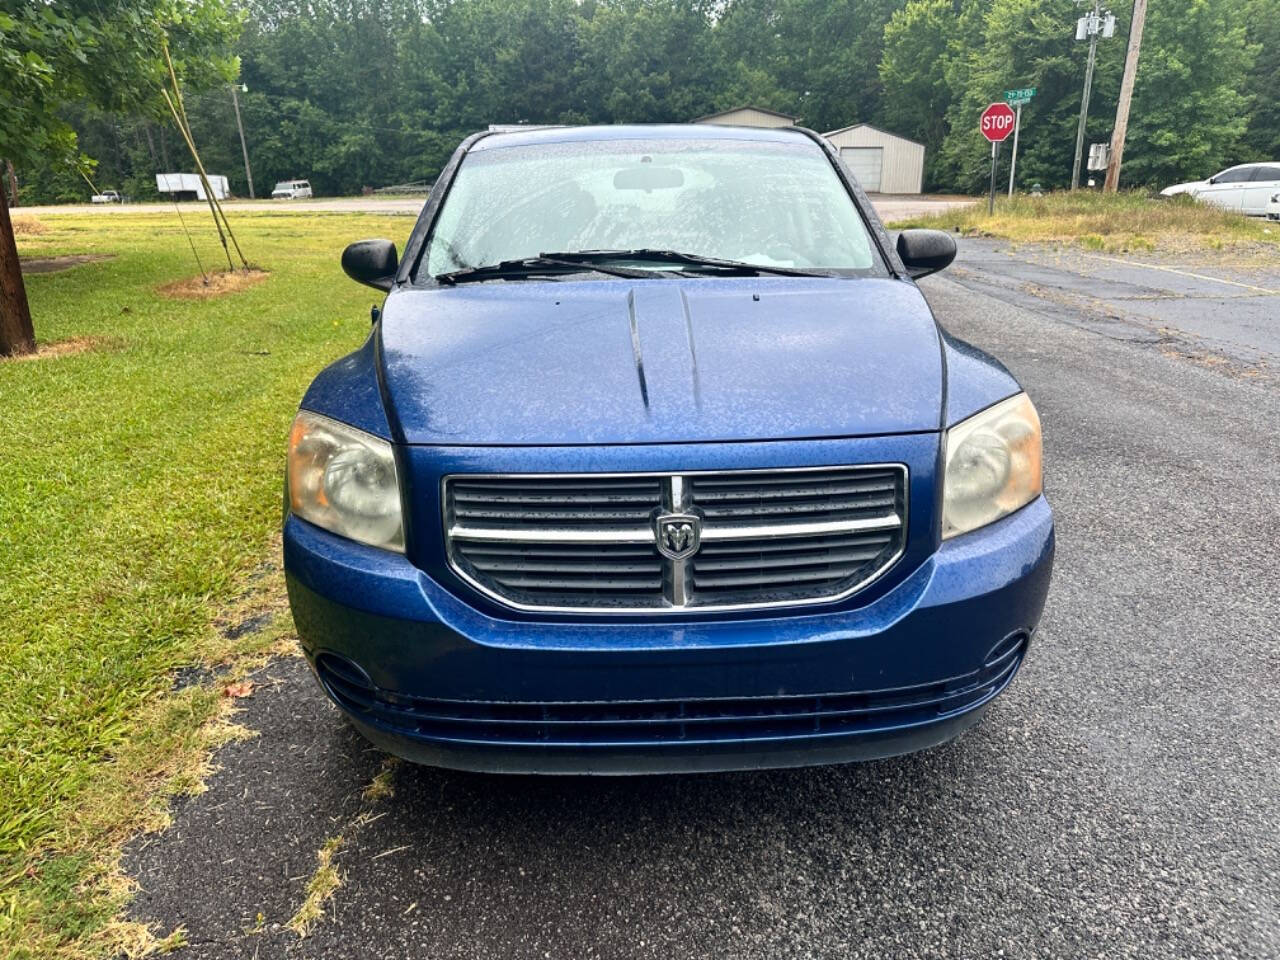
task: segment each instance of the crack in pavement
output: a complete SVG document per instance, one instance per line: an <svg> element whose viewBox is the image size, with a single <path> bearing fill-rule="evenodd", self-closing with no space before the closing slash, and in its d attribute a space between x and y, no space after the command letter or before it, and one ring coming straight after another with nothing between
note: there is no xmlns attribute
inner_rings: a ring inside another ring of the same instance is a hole
<svg viewBox="0 0 1280 960"><path fill-rule="evenodd" d="M317 852L326 840L352 822L368 807L365 792L382 769L385 759L345 724L337 723L337 711L315 689L303 657L279 658L250 676L254 692L241 700L238 721L256 731L258 736L228 745L215 755L216 769L204 794L175 801L172 826L166 832L141 836L126 848L123 867L140 885L130 909L131 916L166 931L182 923L195 947L184 948L183 956L223 958L284 955L299 939L286 925L306 898ZM259 913L264 919L260 930L254 930Z"/></svg>
<svg viewBox="0 0 1280 960"><path fill-rule="evenodd" d="M1218 278L1165 265L1081 253L1054 251L1053 264L1045 263L1050 251L1039 249L1004 250L988 241L962 241L960 257L948 275L965 287L1043 315L1114 339L1170 350L1186 359L1230 375L1255 379L1268 376L1280 359L1280 298L1269 287ZM1148 267L1173 274L1178 289L1152 287L1140 269ZM1088 257L1119 268L1102 277L1085 271L1080 259ZM1215 284L1224 284L1237 289L1226 295Z"/></svg>

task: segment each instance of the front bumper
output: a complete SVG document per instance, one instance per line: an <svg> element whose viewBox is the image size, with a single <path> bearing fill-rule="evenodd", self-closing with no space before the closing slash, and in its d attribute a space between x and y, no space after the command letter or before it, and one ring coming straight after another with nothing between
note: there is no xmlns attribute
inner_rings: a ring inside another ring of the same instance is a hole
<svg viewBox="0 0 1280 960"><path fill-rule="evenodd" d="M666 618L556 621L498 618L462 601L399 555L355 544L290 516L284 530L285 569L291 605L302 646L327 692L372 742L393 753L428 764L471 770L555 773L639 773L793 766L890 756L945 742L979 720L988 703L1012 680L1039 619L1048 589L1054 544L1052 513L1042 498L995 524L945 543L890 590L853 609L798 608L787 615L671 621Z"/></svg>

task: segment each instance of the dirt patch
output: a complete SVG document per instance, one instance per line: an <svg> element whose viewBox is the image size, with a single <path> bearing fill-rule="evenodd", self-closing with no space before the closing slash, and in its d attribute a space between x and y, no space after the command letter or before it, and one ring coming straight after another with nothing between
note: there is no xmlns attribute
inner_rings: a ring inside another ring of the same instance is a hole
<svg viewBox="0 0 1280 960"><path fill-rule="evenodd" d="M261 269L249 269L208 274L207 279L199 275L179 281L172 282L156 289L158 293L168 298L203 300L237 292L262 282L269 276L269 272Z"/></svg>
<svg viewBox="0 0 1280 960"><path fill-rule="evenodd" d="M113 259L114 255L104 254L77 254L25 259L20 260L21 271L25 274L39 274L60 272L85 263L95 262Z"/></svg>
<svg viewBox="0 0 1280 960"><path fill-rule="evenodd" d="M35 353L26 354L0 359L19 362L54 358L80 354L91 350L116 348L120 342L115 338L103 336L77 336L45 344L38 344Z"/></svg>
<svg viewBox="0 0 1280 960"><path fill-rule="evenodd" d="M31 236L45 233L49 229L43 222L31 217L24 217L20 218L14 217L11 222L15 235L20 236L26 235Z"/></svg>

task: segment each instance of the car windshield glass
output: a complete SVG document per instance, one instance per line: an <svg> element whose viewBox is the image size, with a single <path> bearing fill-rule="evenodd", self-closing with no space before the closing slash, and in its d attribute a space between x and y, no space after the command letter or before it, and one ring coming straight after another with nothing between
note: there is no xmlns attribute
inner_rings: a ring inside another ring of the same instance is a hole
<svg viewBox="0 0 1280 960"><path fill-rule="evenodd" d="M468 153L450 187L427 246L425 269L431 276L554 252L654 249L768 266L826 269L853 275L885 274L860 215L825 153L814 143L796 138L796 142L708 139L578 141L489 148ZM656 272L682 269L669 262L651 265Z"/></svg>

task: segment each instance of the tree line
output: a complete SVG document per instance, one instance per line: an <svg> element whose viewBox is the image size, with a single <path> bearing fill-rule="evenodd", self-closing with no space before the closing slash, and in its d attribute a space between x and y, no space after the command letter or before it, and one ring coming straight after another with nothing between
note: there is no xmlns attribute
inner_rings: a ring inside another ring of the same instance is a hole
<svg viewBox="0 0 1280 960"><path fill-rule="evenodd" d="M823 131L865 121L926 144L926 189L974 192L984 187L989 153L976 128L979 111L1008 88L1035 86L1038 94L1024 110L1018 181L1051 189L1069 184L1088 43L1074 41L1075 20L1087 10L1068 0L246 0L227 52L238 57L239 102L258 196L279 180L306 176L318 195L351 194L372 187L434 178L461 137L491 123L606 123L683 121L733 106L753 104L800 117L804 125ZM1209 175L1228 163L1280 158L1280 22L1274 0L1161 0L1149 9L1131 117L1122 184L1156 186ZM93 183L144 199L155 197L154 173L192 168L175 130L153 111L120 112L96 97L62 107L60 129L76 131L79 151L94 161ZM248 195L229 85L204 79L188 95L187 109L207 169L229 176L235 194ZM1100 40L1086 142L1109 140L1122 71L1130 8L1119 0L1115 38ZM58 150L16 162L21 203L85 200L86 182Z"/></svg>

